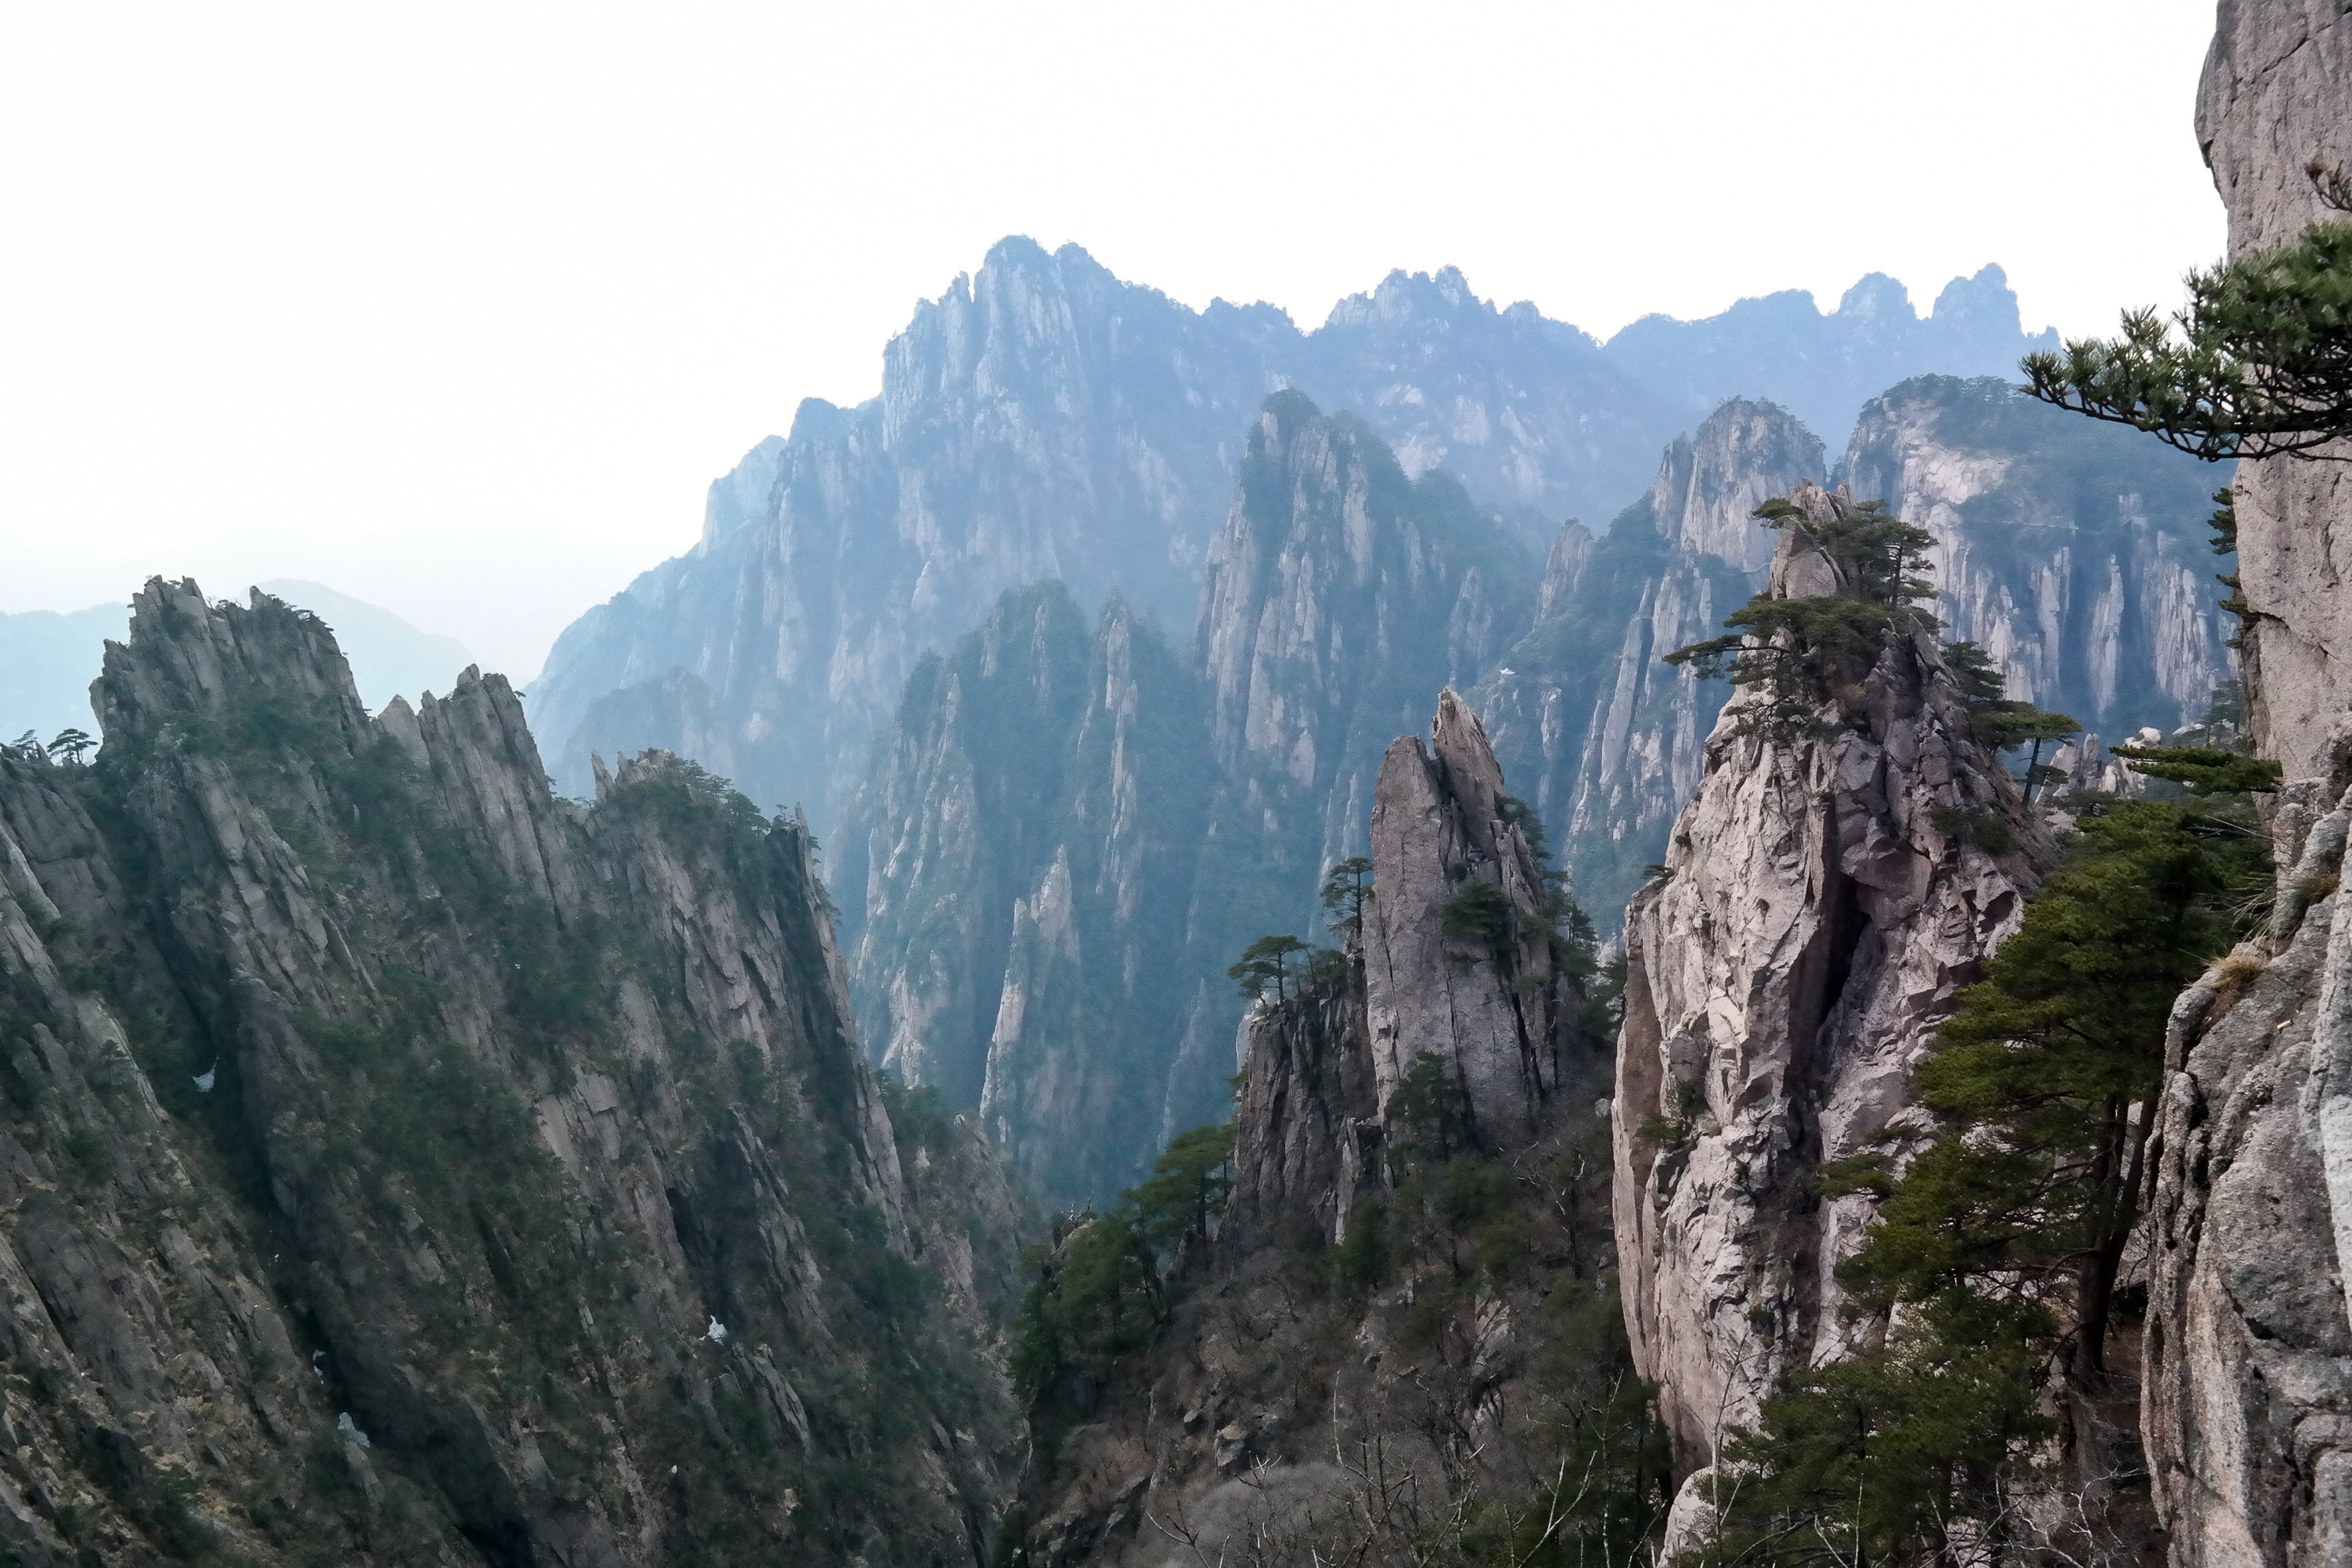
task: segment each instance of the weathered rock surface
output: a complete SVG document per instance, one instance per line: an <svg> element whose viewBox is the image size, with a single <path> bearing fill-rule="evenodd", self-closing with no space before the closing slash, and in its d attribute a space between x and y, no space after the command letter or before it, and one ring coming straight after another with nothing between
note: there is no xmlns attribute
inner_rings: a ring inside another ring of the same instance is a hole
<svg viewBox="0 0 2352 1568"><path fill-rule="evenodd" d="M1759 586L1774 536L1751 515L1759 501L1826 476L1820 444L1794 417L1769 404L1730 402L1665 451L1649 495L1622 512L1597 544L1555 548L1536 623L1471 693L1490 723L1497 751L1547 822L1559 827L1564 861L1586 906L1605 924L1643 879L1641 868L1658 858L1669 825L1699 780L1705 741L1729 688L1660 661L1664 653L1717 633L1724 617Z"/></svg>
<svg viewBox="0 0 2352 1568"><path fill-rule="evenodd" d="M1562 1091L1562 1054L1569 1030L1540 864L1507 807L1502 774L1477 716L1449 688L1443 693L1426 749L1418 736L1401 737L1389 747L1375 789L1371 829L1374 893L1365 909L1362 937L1366 1022L1374 1074L1383 1106L1423 1054L1434 1055L1459 1085L1477 1132L1496 1147L1516 1147L1532 1139ZM1483 909L1472 902L1481 889L1500 894Z"/></svg>
<svg viewBox="0 0 2352 1568"><path fill-rule="evenodd" d="M0 1544L23 1563L145 1562L216 1551L250 1562L619 1564L882 1554L897 1561L973 1561L1003 1488L1002 1385L978 1344L1020 1218L981 1146L948 1122L895 1128L858 1049L805 827L768 821L674 758L625 760L586 809L553 798L507 683L468 671L447 697L369 717L320 623L263 595L246 609L152 582L95 692L107 745L87 769L0 754L0 1074L15 1113L0 1131L0 1285L11 1297L0 1341L11 1384L0 1454ZM944 1384L894 1382L898 1333L933 1344ZM907 1278L927 1268L947 1282L934 1305ZM908 1418L877 1426L877 1400Z"/></svg>
<svg viewBox="0 0 2352 1568"><path fill-rule="evenodd" d="M2352 498L2337 463L2276 458L2240 464L2235 487L2242 589L2252 611L2243 652L2249 712L2260 752L2281 761L2288 778L2269 815L2278 883L2269 925L2185 993L2173 1012L2164 1093L2152 1147L2156 1185L2143 1235L2150 1282L2142 1434L2174 1562L2184 1565L2336 1563L2352 1556L2352 903L2338 894L2351 781L2352 595L2343 587L2352 548ZM2282 244L2324 216L2305 166L2352 163L2352 22L2336 5L2223 3L2199 97L2198 131L2229 214L2232 254Z"/></svg>
<svg viewBox="0 0 2352 1568"><path fill-rule="evenodd" d="M2093 730L2116 735L2149 724L2168 731L2200 717L2230 671L2216 570L2205 524L2226 473L2121 426L2099 424L2022 396L2009 382L1934 376L1904 383L1866 405L1842 470L1856 496L1886 500L1895 514L1935 536L1930 563L1948 637L1979 642L1995 660L2011 697L2071 714Z"/></svg>
<svg viewBox="0 0 2352 1568"><path fill-rule="evenodd" d="M2197 100L2197 133L2229 216L2229 249L2232 257L2290 243L2312 222L2343 216L2325 207L2306 170L2313 163L2352 173L2352 17L2325 0L2229 0L2221 6ZM2235 487L2242 589L2255 611L2242 649L2252 718L2262 753L2280 760L2291 779L2326 773L2330 739L2352 696L2352 595L2342 586L2352 575L2352 479L2341 462L2278 459L2242 464Z"/></svg>
<svg viewBox="0 0 2352 1568"><path fill-rule="evenodd" d="M1325 416L1299 393L1270 397L1251 432L1228 519L1212 548L1199 632L1213 753L1226 772L1291 788L1321 815L1318 847L1328 862L1358 844L1384 737L1414 728L1428 690L1475 678L1528 618L1536 568L1521 542L1443 472L1410 480L1388 447L1354 418Z"/></svg>
<svg viewBox="0 0 2352 1568"><path fill-rule="evenodd" d="M1891 641L1864 682L1832 706L1822 735L1776 740L1744 724L1767 698L1750 689L1727 703L1706 745L1704 778L1675 823L1663 873L1643 889L1627 914L1628 981L1612 1110L1616 1231L1627 1324L1642 1374L1655 1379L1681 1469L1707 1465L1725 1429L1754 1422L1759 1397L1781 1370L1836 1355L1843 1342L1833 1267L1855 1247L1870 1215L1866 1198L1815 1198L1809 1183L1819 1162L1856 1152L1905 1109L1909 1074L1958 989L1976 978L1981 958L2014 928L2045 842L2014 785L1979 745L1930 634ZM1772 563L1772 595L1824 591L1836 569L1791 531ZM1847 501L1808 485L1791 497L1807 517L1822 517ZM2015 847L1995 855L1975 845L2007 838Z"/></svg>
<svg viewBox="0 0 2352 1568"><path fill-rule="evenodd" d="M1516 943L1507 954L1444 929L1449 893L1475 880L1509 889L1513 910L1528 916L1542 893L1477 719L1448 690L1433 726L1433 748L1409 735L1391 747L1371 834L1376 865L1360 940L1249 1016L1250 1060L1238 1089L1232 1196L1215 1237L1170 1261L1164 1321L1145 1344L1108 1366L1066 1370L1033 1407L1033 1458L1017 1521L1028 1560L1045 1564L1188 1564L1204 1561L1401 1561L1455 1504L1522 1502L1528 1476L1549 1473L1565 1408L1592 1422L1623 1365L1622 1342L1607 1303L1606 1165L1591 1100L1605 1079L1605 1042L1580 1032L1581 979ZM1431 1135L1394 1093L1393 1063L1434 1054L1469 1095L1473 1145L1399 1147ZM1529 1091L1519 1040L1494 1020L1512 998L1553 1030L1541 1094ZM1487 1193L1485 1208L1429 1211L1429 1170L1448 1158L1456 1187Z"/></svg>

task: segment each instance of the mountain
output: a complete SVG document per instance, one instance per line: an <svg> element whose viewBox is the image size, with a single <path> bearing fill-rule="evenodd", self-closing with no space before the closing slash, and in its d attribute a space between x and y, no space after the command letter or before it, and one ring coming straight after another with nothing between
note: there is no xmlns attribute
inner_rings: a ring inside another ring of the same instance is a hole
<svg viewBox="0 0 2352 1568"><path fill-rule="evenodd" d="M1869 274L1850 288L1834 311L1822 313L1810 294L1792 290L1739 301L1719 315L1691 322L1650 315L1622 328L1603 347L1608 358L1675 405L1685 419L1696 418L1730 397L1765 397L1790 410L1808 426L1835 441L1852 427L1863 405L1880 391L1924 370L1966 376L2013 376L2024 353L2059 347L2054 330L2026 335L2003 269L1990 264L1970 278L1955 278L1941 291L1927 319L1917 316L1902 284L1881 273Z"/></svg>
<svg viewBox="0 0 2352 1568"><path fill-rule="evenodd" d="M1514 531L1477 510L1444 474L1412 479L1365 426L1286 391L1268 399L1250 434L1227 519L1213 545L1197 658L1185 657L1123 601L1107 606L1091 637L1066 587L1053 583L1007 594L982 630L918 667L869 782L853 806L835 881L862 915L853 940L857 1009L886 1065L973 1106L1016 1167L1050 1200L1087 1202L1134 1179L1154 1139L1213 1114L1223 1101L1242 1005L1223 973L1241 946L1266 929L1311 930L1320 868L1358 847L1381 752L1415 692L1468 678L1493 659L1505 628L1526 619L1531 563Z"/></svg>
<svg viewBox="0 0 2352 1568"><path fill-rule="evenodd" d="M131 615L127 606L103 605L68 615L39 611L0 616L0 666L9 669L9 680L0 687L0 737L17 735L26 729L46 739L67 728L89 729L92 721L89 687L100 669L105 642L124 637ZM447 690L472 660L461 642L420 631L393 614L319 584L284 580L261 584L265 593L328 618L350 665L361 699L372 711L380 710L397 694L419 699L427 689Z"/></svg>
<svg viewBox="0 0 2352 1568"><path fill-rule="evenodd" d="M507 682L468 671L443 696L369 713L320 617L258 592L245 607L157 580L138 595L95 691L106 744L88 766L12 748L0 756L0 1189L7 1440L0 1462L0 1550L24 1564L188 1561L483 1564L978 1559L1007 1481L1010 1406L985 1335L1008 1289L1022 1212L971 1126L877 1084L859 1048L805 825L766 818L695 766L656 752L621 760L587 806L553 797Z"/></svg>
<svg viewBox="0 0 2352 1568"><path fill-rule="evenodd" d="M1663 849L1667 825L1699 777L1704 742L1730 689L1661 661L1667 652L1711 636L1760 584L1772 537L1752 516L1758 503L1823 475L1822 444L1788 412L1769 404L1734 400L1667 447L1648 494L1624 510L1597 543L1572 523L1559 535L1539 592L1540 614L1470 693L1489 723L1498 753L1547 823L1559 825L1564 864L1587 908L1609 926Z"/></svg>
<svg viewBox="0 0 2352 1568"><path fill-rule="evenodd" d="M1822 428L1838 437L1864 395L1922 371L2007 368L2030 346L1996 271L1962 285L1927 326L1859 328L1859 305L1759 336L1727 315L1709 323L1641 323L1613 350L1522 303L1504 310L1475 297L1458 271L1391 275L1373 291L1342 300L1312 333L1272 308L1215 302L1201 312L1115 277L1074 245L1051 253L1017 237L996 245L978 271L923 305L885 352L882 395L855 408L804 402L787 437L764 440L711 489L701 542L567 628L528 698L562 788L586 791L592 753L659 745L693 756L764 802L800 801L830 835L916 662L970 631L1003 591L1055 577L1089 606L1113 593L1167 628L1195 624L1234 468L1258 404L1286 386L1361 421L1414 479L1441 466L1486 510L1542 548L1563 517L1612 518L1643 485L1651 455L1731 393L1789 401L1832 363L1859 388ZM1642 342L1659 343L1658 382Z"/></svg>
<svg viewBox="0 0 2352 1568"><path fill-rule="evenodd" d="M2201 715L2229 669L2215 589L2217 562L2208 541L2212 490L2229 475L2127 428L2095 423L2022 395L2004 382L1934 376L1902 383L1865 405L1841 469L1857 495L1887 500L1894 512L1937 536L1931 562L1948 635L1978 642L1993 657L2012 696L2074 715L2094 731L2113 736L2147 724L2170 731Z"/></svg>
<svg viewBox="0 0 2352 1568"><path fill-rule="evenodd" d="M1315 937L1322 868L1361 850L1388 737L1409 726L1417 690L1464 689L1540 826L1553 830L1578 902L1606 931L1664 852L1674 818L1704 773L1709 733L1731 689L1661 657L1711 634L1761 585L1772 532L1751 516L1759 502L1824 477L1822 446L1784 409L1735 401L1665 447L1650 489L1600 538L1567 524L1540 568L1509 523L1478 509L1441 469L1415 479L1363 423L1286 391L1267 399L1247 437L1189 652L1116 600L1093 629L1065 585L1049 583L1007 593L982 630L919 664L836 846L833 880L844 903L857 1013L885 1066L974 1108L1017 1169L1054 1204L1102 1202L1136 1179L1171 1133L1214 1114L1238 1058L1242 1005L1223 973L1245 944L1267 931ZM2080 419L2042 420L1996 387L1948 379L1908 384L1871 405L1848 460L1917 504L1955 582L1937 610L2028 675L2056 670L2035 693L2116 735L2199 711L2226 670L2214 597L2193 591L2207 549L2205 476L2144 437L2076 441ZM2099 637L2182 653L2162 679L2120 679Z"/></svg>
<svg viewBox="0 0 2352 1568"><path fill-rule="evenodd" d="M1393 741L1370 794L1369 893L1360 924L1253 1007L1233 1128L1231 1186L1176 1191L1201 1206L1169 1236L1156 1195L1069 1224L1035 1265L1016 1354L1032 1390L1030 1458L1006 1535L1026 1562L1045 1563L1486 1562L1503 1542L1543 1538L1568 1561L1624 1561L1650 1531L1663 1501L1662 1447L1629 1369L1607 1241L1605 1133L1592 1102L1606 1080L1606 1039L1593 1029L1590 946L1556 931L1538 845L1526 835L1477 720L1450 689L1427 732ZM1134 1238L1150 1253L1108 1290L1098 1269L1106 1244Z"/></svg>
<svg viewBox="0 0 2352 1568"><path fill-rule="evenodd" d="M362 702L372 710L380 710L397 695L416 702L426 691L446 692L473 660L464 645L454 637L423 632L394 614L317 583L293 580L275 580L258 584L262 591L325 619L352 668L353 680Z"/></svg>

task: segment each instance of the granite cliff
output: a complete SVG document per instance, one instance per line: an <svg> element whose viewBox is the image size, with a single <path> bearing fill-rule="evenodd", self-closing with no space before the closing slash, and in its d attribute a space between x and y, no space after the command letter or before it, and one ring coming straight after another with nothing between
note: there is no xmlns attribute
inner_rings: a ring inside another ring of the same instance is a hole
<svg viewBox="0 0 2352 1568"><path fill-rule="evenodd" d="M1566 524L1539 571L1511 527L1474 506L1442 472L1413 479L1366 426L1283 392L1251 426L1189 658L1120 600L1088 641L1084 617L1060 585L1013 592L950 656L921 662L836 850L860 1018L891 1066L988 1116L1018 1165L1055 1203L1103 1200L1138 1175L1168 1136L1213 1112L1235 1061L1240 1009L1222 970L1263 931L1309 932L1321 868L1363 848L1385 737L1408 725L1419 693L1453 684L1486 716L1496 753L1559 842L1579 902L1605 927L1664 851L1673 817L1697 785L1727 685L1660 662L1663 653L1709 635L1765 578L1759 502L1822 476L1822 447L1783 409L1731 402L1665 450L1651 489L1600 538ZM1848 460L1937 479L1931 530L1969 588L1939 596L1938 612L1992 637L2012 664L2049 677L2036 694L2111 734L2181 722L2183 698L2090 648L2103 630L2179 654L2168 679L2202 702L2225 672L2213 593L2193 596L2190 563L2208 563L2202 470L2151 443L2068 445L2082 422L2050 410L2038 421L1982 384L1913 384L1874 405L1864 432L1903 422L1904 440L1873 440ZM2016 547L2026 527L2060 542L2032 558ZM2044 633L2064 650L2055 668L2038 653Z"/></svg>
<svg viewBox="0 0 2352 1568"><path fill-rule="evenodd" d="M1108 605L1092 634L1059 583L1006 594L983 629L918 668L894 730L852 812L837 881L863 912L853 940L858 1011L889 1066L971 1106L1044 1197L1076 1204L1104 1197L1135 1177L1171 1133L1216 1113L1234 1068L1241 1005L1223 972L1245 942L1267 930L1307 930L1321 868L1360 847L1382 745L1424 693L1490 663L1504 627L1525 619L1531 568L1523 545L1442 474L1413 480L1357 420L1324 416L1297 392L1271 397L1251 430L1225 524L1216 540L1195 658L1183 659L1123 600Z"/></svg>
<svg viewBox="0 0 2352 1568"><path fill-rule="evenodd" d="M2167 1083L2154 1141L2156 1187L2145 1232L2150 1292L2144 1430L2158 1502L2178 1564L2318 1564L2352 1554L2352 1330L2345 1283L2352 1278L2352 1165L2344 1131L2352 1060L2352 913L2338 889L2352 784L2352 604L2341 567L2352 541L2352 498L2339 462L2278 458L2240 464L2234 487L2242 583L2250 611L2242 654L2249 714L2258 752L2283 763L2285 780L2269 816L2277 880L2268 925L2181 996L2166 1046ZM2223 3L2198 100L2198 132L2229 216L2231 255L2279 245L2327 216L2306 170L2352 163L2352 23L2340 5Z"/></svg>
<svg viewBox="0 0 2352 1568"><path fill-rule="evenodd" d="M468 670L445 697L368 714L320 622L258 592L248 608L154 580L93 692L107 740L92 765L0 755L0 1083L16 1112L0 1138L5 1444L0 1444L0 1548L25 1564L227 1557L257 1563L600 1564L815 1559L975 1562L1005 1484L1008 1411L986 1342L1020 1214L971 1129L916 1104L896 1127L857 1044L805 826L761 816L700 770L656 752L602 771L594 806L555 799L506 681Z"/></svg>
<svg viewBox="0 0 2352 1568"><path fill-rule="evenodd" d="M1905 1110L1909 1075L1957 992L2017 921L2049 843L2009 774L1975 738L1972 716L1930 631L1889 637L1866 675L1792 734L1766 721L1769 693L1749 687L1727 703L1707 741L1702 780L1677 818L1662 871L1636 896L1627 916L1627 979L1612 1117L1616 1238L1634 1363L1654 1381L1681 1473L1703 1476L1727 1431L1754 1424L1759 1400L1784 1369L1834 1356L1855 1326L1841 1323L1834 1266L1853 1251L1872 1215L1866 1196L1821 1200L1810 1184L1819 1163L1860 1152ZM1801 515L1781 533L1766 592L1775 599L1840 592L1842 570L1804 531L1852 515L1848 495L1803 485L1790 497Z"/></svg>

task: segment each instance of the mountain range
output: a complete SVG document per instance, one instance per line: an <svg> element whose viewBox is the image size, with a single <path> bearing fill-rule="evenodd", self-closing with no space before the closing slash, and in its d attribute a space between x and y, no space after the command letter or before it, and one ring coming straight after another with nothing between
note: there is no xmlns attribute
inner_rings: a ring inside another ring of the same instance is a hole
<svg viewBox="0 0 2352 1568"><path fill-rule="evenodd" d="M1605 523L1647 484L1656 450L1731 395L1776 399L1839 440L1867 396L1916 373L2003 374L2052 334L2026 335L2000 268L1952 282L1923 321L1892 279L1866 277L1828 314L1801 294L1778 294L1696 322L1644 318L1604 343L1523 303L1502 308L1476 297L1458 272L1392 273L1373 291L1342 300L1313 332L1268 305L1189 307L1111 274L1081 249L1008 238L939 298L923 303L885 352L882 394L854 408L803 402L788 437L765 439L711 489L702 540L567 629L527 697L562 788L587 789L590 754L659 744L698 758L764 802L800 802L828 835L861 781L875 736L919 658L973 629L1005 589L1055 578L1089 606L1113 592L1180 639L1193 625L1247 428L1265 396L1286 386L1361 419L1412 478L1444 468L1475 500L1539 552L1568 516Z"/></svg>

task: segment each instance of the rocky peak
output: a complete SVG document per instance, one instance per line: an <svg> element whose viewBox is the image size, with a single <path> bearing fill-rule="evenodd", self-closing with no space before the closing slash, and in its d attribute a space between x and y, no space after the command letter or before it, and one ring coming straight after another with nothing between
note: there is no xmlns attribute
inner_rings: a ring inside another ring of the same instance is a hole
<svg viewBox="0 0 2352 1568"><path fill-rule="evenodd" d="M2009 287L2005 271L1999 264L1988 264L1973 276L1951 279L1935 300L1931 318L1940 333L1961 340L1978 340L2005 347L2024 336L2015 293Z"/></svg>
<svg viewBox="0 0 2352 1568"><path fill-rule="evenodd" d="M1498 651L1508 628L1524 618L1528 571L1518 542L1443 474L1407 479L1391 450L1354 418L1325 416L1303 395L1286 391L1268 399L1252 428L1227 521L1213 548L1200 626L1214 749L1227 768L1253 758L1301 787L1327 784L1366 733L1394 732L1414 692L1470 677Z"/></svg>
<svg viewBox="0 0 2352 1568"><path fill-rule="evenodd" d="M2016 922L2047 842L2012 783L1980 745L1931 634L1891 636L1864 682L1820 714L1821 732L1788 737L1758 725L1766 695L1751 688L1733 696L1708 738L1699 786L1676 820L1662 872L1640 890L1627 914L1628 983L1613 1104L1617 1232L1627 1323L1642 1373L1655 1380L1682 1470L1706 1467L1727 1427L1753 1422L1760 1397L1782 1368L1835 1355L1843 1342L1834 1268L1854 1247L1871 1215L1865 1199L1818 1200L1809 1185L1819 1163L1857 1152L1904 1111L1909 1074L1957 992ZM1836 567L1793 529L1782 531L1768 592L1790 597L1832 588ZM1790 499L1816 522L1848 511L1846 494L1801 486Z"/></svg>
<svg viewBox="0 0 2352 1568"><path fill-rule="evenodd" d="M890 1375L882 1343L899 1330L957 1345L981 1404L936 1410L963 1422L1003 1398L975 1350L987 1265L1011 1245L1011 1196L969 1141L894 1127L858 1047L805 825L768 819L701 769L667 755L623 758L589 808L554 798L508 683L469 669L446 696L366 717L326 627L264 594L241 607L161 580L147 584L95 694L107 743L88 768L0 752L0 1075L14 1103L41 1106L0 1134L0 1289L11 1293L0 1354L8 1380L47 1391L10 1407L0 1551L27 1563L221 1556L253 1562L602 1563L969 1554L1003 1479L979 1439L954 1440L910 1384L905 1433L857 1447L873 1485L826 1479L865 1418L827 1380ZM856 1282L910 1268L940 1277L884 1330Z"/></svg>
<svg viewBox="0 0 2352 1568"><path fill-rule="evenodd" d="M2200 716L2230 670L2207 527L2217 475L2210 467L2129 429L2091 422L2026 397L2005 380L1927 376L1904 382L1871 400L1857 421L1842 468L1856 495L1885 499L1894 512L1929 533L1937 611L1952 637L1978 642L1995 658L2011 697L2065 712L2109 734L2153 724L2169 731Z"/></svg>
<svg viewBox="0 0 2352 1568"><path fill-rule="evenodd" d="M1559 612L1573 599L1583 574L1591 558L1595 542L1590 530L1573 518L1561 526L1548 552L1538 592L1537 620L1541 621Z"/></svg>
<svg viewBox="0 0 2352 1568"><path fill-rule="evenodd" d="M1651 516L1665 542L1692 552L1717 556L1742 572L1759 573L1772 558L1775 536L1754 520L1754 510L1767 498L1787 493L1793 485L1821 479L1827 472L1822 443L1790 414L1771 403L1735 398L1722 405L1690 435L1677 437L1665 453L1651 493Z"/></svg>
<svg viewBox="0 0 2352 1568"><path fill-rule="evenodd" d="M1520 1146L1531 1137L1562 1088L1563 1052L1571 1016L1559 994L1549 891L1515 807L1507 810L1502 776L1480 721L1450 688L1443 693L1426 747L1418 736L1401 737L1388 748L1375 788L1370 836L1374 894L1366 910L1362 938L1367 1020L1374 1079L1384 1110L1399 1082L1424 1053L1434 1054L1462 1089L1480 1134L1500 1148Z"/></svg>

